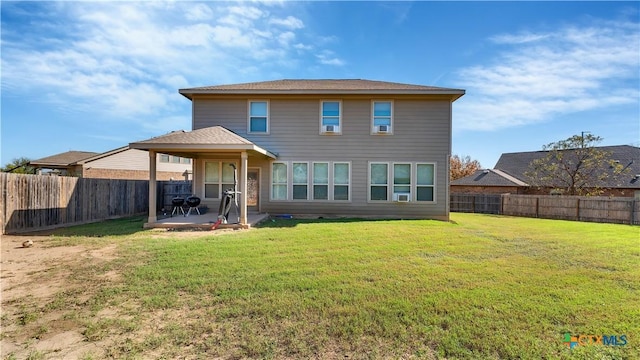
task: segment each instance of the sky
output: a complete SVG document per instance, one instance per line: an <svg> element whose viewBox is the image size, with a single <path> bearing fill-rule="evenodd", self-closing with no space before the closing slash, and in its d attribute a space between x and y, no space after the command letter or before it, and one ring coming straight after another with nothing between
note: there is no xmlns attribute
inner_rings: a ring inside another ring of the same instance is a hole
<svg viewBox="0 0 640 360"><path fill-rule="evenodd" d="M1 165L19 157L36 159L71 150L103 152L179 129L191 130L191 102L177 92L181 88L282 79L366 79L463 89L467 93L453 104L453 153L479 160L483 168L492 168L502 153L541 150L543 145L586 132L604 138L600 145L640 145L640 2L406 2L270 1L226 2L146 1L16 2L0 1L1 23Z"/></svg>

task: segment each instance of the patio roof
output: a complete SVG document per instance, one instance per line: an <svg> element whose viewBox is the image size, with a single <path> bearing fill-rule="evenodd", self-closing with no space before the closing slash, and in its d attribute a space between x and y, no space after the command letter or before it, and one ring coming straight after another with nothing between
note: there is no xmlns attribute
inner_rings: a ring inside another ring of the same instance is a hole
<svg viewBox="0 0 640 360"><path fill-rule="evenodd" d="M164 135L141 141L130 143L129 147L133 149L148 150L153 150L161 153L181 155L214 152L251 151L271 158L276 159L277 155L265 149L221 126L215 126L189 131L180 130Z"/></svg>

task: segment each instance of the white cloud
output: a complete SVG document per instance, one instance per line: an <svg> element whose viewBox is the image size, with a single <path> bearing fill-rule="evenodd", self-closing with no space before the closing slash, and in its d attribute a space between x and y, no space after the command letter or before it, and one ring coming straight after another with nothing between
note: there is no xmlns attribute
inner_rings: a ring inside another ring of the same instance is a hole
<svg viewBox="0 0 640 360"><path fill-rule="evenodd" d="M299 19L295 17L291 16L287 16L287 17L283 19L281 18L276 18L270 19L269 23L275 25L282 26L291 29L299 29L304 28L304 23Z"/></svg>
<svg viewBox="0 0 640 360"><path fill-rule="evenodd" d="M590 26L578 27L565 27L555 32L537 33L505 34L494 36L489 40L508 47L488 64L469 67L459 71L459 86L467 90L467 94L456 107L455 126L462 129L494 130L514 126L550 121L553 117L577 112L633 103L638 101L638 68L640 64L640 36L637 23L596 22Z"/></svg>
<svg viewBox="0 0 640 360"><path fill-rule="evenodd" d="M536 34L526 32L519 34L505 34L497 35L489 39L495 42L501 44L520 44L539 41L548 38L549 35L545 34Z"/></svg>
<svg viewBox="0 0 640 360"><path fill-rule="evenodd" d="M187 8L185 15L186 19L193 21L209 20L213 18L213 12L210 7L205 4L199 3L201 4L193 4L193 6Z"/></svg>
<svg viewBox="0 0 640 360"><path fill-rule="evenodd" d="M325 50L320 53L316 55L317 58L320 63L324 65L341 66L345 65L345 62L337 57L335 55L332 51L328 50Z"/></svg>
<svg viewBox="0 0 640 360"><path fill-rule="evenodd" d="M311 50L301 42L318 43L316 37L300 32L304 25L301 19L286 15L287 4L238 3L144 2L102 2L52 3L39 3L41 16L37 17L21 8L22 3L14 3L2 12L15 10L14 15L21 14L24 26L18 29L3 21L2 78L3 96L34 96L35 101L51 104L63 112L87 112L96 114L95 118L112 118L116 121L133 121L157 124L156 131L172 130L175 118L190 115L172 113L183 110L187 100L177 94L177 88L233 82L252 81L264 74L272 74L300 65L298 60ZM321 58L321 63L332 66L342 64L335 54L329 52Z"/></svg>

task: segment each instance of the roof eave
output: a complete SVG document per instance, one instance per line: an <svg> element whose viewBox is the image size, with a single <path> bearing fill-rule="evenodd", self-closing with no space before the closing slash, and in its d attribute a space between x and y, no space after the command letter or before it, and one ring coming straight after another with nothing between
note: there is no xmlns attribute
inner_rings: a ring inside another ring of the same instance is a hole
<svg viewBox="0 0 640 360"><path fill-rule="evenodd" d="M192 101L194 95L421 95L425 96L434 95L448 95L452 96L452 102L465 95L465 90L456 89L438 90L379 90L375 89L369 90L347 90L341 89L311 90L249 90L245 89L231 90L192 89L180 89L179 93Z"/></svg>
<svg viewBox="0 0 640 360"><path fill-rule="evenodd" d="M271 158L276 159L277 155L254 144L187 144L165 143L154 143L141 142L137 143L130 143L129 146L132 149L147 150L145 151L153 150L157 152L174 152L178 151L191 152L228 151L237 151L248 150L257 152Z"/></svg>

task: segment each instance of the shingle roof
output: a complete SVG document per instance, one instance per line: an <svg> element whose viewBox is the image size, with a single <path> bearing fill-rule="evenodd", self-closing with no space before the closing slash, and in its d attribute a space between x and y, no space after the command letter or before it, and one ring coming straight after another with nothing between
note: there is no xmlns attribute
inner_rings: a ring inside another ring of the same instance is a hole
<svg viewBox="0 0 640 360"><path fill-rule="evenodd" d="M174 131L168 134L137 142L137 144L179 144L202 145L218 144L219 145L244 144L252 144L252 142L244 138L221 126L214 126L191 131L183 131L185 130Z"/></svg>
<svg viewBox="0 0 640 360"><path fill-rule="evenodd" d="M130 143L129 147L133 149L150 150L154 150L162 152L175 154L208 151L236 151L251 150L272 158L276 158L278 156L248 140L221 126L215 126L189 131L180 130L172 132L168 134L141 141Z"/></svg>
<svg viewBox="0 0 640 360"><path fill-rule="evenodd" d="M79 161L92 157L99 154L95 152L77 151L70 151L58 154L31 161L30 164L34 166L67 166L72 165Z"/></svg>
<svg viewBox="0 0 640 360"><path fill-rule="evenodd" d="M285 79L281 80L210 86L180 89L180 93L189 98L194 94L280 94L284 93L295 94L437 94L452 95L454 100L463 95L466 91L459 89L445 88L439 87L359 79Z"/></svg>
<svg viewBox="0 0 640 360"><path fill-rule="evenodd" d="M503 153L493 169L479 170L469 176L452 181L450 185L459 186L527 186L528 179L525 174L529 169L529 165L533 160L542 158L548 154L548 151L535 151L533 152ZM622 166L627 168L622 179L614 177L609 177L609 181L599 185L610 188L636 188L640 189L640 148L627 145L621 145L619 146L611 146L599 147L597 148L611 153L611 158L618 161ZM603 170L609 171L609 166L603 163Z"/></svg>
<svg viewBox="0 0 640 360"><path fill-rule="evenodd" d="M611 153L611 159L618 161L624 167L628 168L622 180L610 177L611 183L600 184L604 187L631 187L640 188L640 180L634 179L635 175L640 174L640 148L627 145L620 145L618 146L608 146L598 147L598 149ZM495 166L495 168L503 171L519 179L526 179L525 172L529 170L529 165L533 160L542 158L548 154L548 151L537 151L533 152L507 153L502 154ZM607 164L602 164L606 167L605 172L609 168Z"/></svg>
<svg viewBox="0 0 640 360"><path fill-rule="evenodd" d="M493 169L482 169L476 171L474 174L458 179L451 181L451 185L472 186L528 186L528 184L522 181L499 170Z"/></svg>

